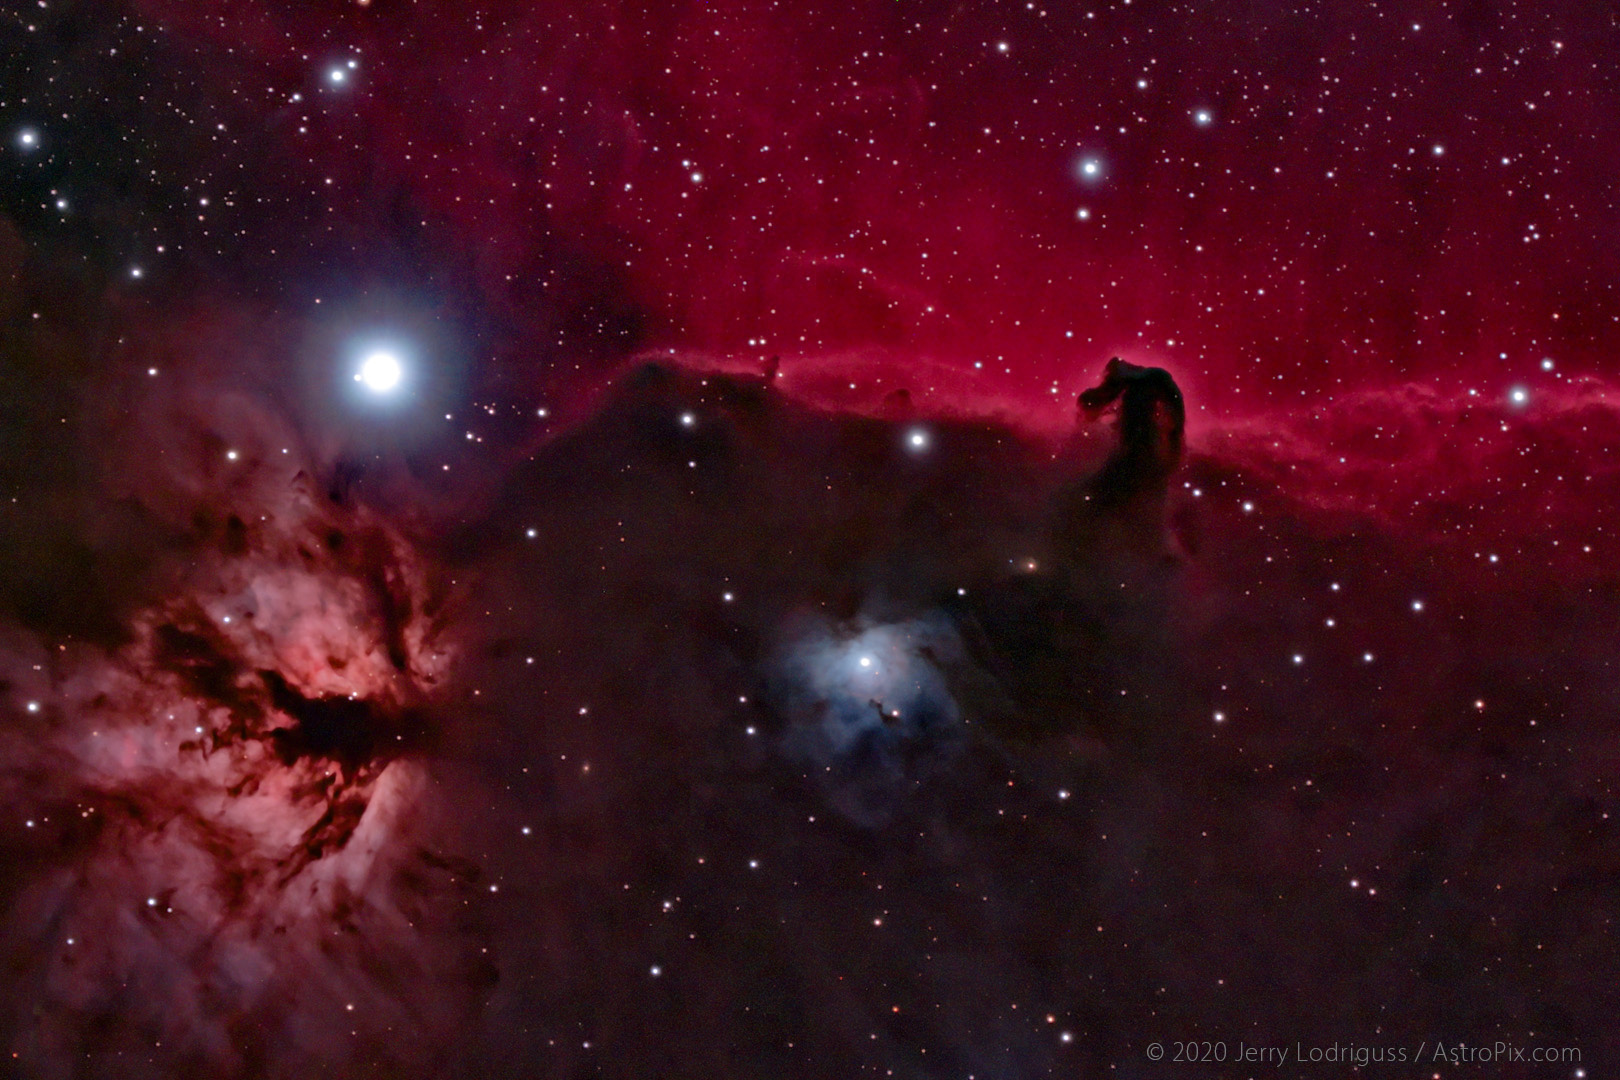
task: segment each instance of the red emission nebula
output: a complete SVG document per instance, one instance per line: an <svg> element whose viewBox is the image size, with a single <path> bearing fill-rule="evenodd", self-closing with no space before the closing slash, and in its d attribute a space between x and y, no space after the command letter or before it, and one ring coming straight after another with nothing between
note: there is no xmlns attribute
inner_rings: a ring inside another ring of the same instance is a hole
<svg viewBox="0 0 1620 1080"><path fill-rule="evenodd" d="M1620 223L1612 165L1620 148L1620 10L1601 3L937 3L433 3L426 0L41 0L0 11L0 1073L44 1080L614 1078L1605 1077L1620 1055L1620 541Z"/></svg>

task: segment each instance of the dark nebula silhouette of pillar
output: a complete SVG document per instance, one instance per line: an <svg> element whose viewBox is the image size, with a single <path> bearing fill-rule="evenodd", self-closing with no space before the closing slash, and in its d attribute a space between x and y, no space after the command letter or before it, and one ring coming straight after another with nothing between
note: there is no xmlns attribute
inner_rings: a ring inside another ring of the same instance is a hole
<svg viewBox="0 0 1620 1080"><path fill-rule="evenodd" d="M1081 422L1093 422L1113 412L1119 441L1097 473L1066 488L1059 498L1054 524L1054 555L1065 562L1087 563L1105 534L1110 538L1107 548L1138 554L1150 555L1165 553L1164 509L1170 480L1184 458L1185 406L1180 388L1166 369L1140 366L1116 357L1109 359L1101 382L1078 395L1077 408Z"/></svg>

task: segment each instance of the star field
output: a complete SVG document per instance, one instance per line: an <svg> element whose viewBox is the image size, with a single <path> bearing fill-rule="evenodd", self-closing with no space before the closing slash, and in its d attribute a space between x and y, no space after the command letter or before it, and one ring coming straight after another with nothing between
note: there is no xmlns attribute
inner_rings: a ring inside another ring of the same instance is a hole
<svg viewBox="0 0 1620 1080"><path fill-rule="evenodd" d="M0 1061L30 1077L1147 1077L1203 1075L1599 1076L1615 1056L1616 648L1620 266L1612 163L1620 143L1619 22L1592 3L808 3L639 4L28 0L0 12L0 665Z"/></svg>

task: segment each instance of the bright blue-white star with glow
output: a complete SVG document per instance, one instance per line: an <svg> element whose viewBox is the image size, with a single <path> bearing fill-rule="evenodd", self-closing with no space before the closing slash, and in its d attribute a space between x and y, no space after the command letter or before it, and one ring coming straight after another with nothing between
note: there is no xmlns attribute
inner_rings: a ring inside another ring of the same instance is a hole
<svg viewBox="0 0 1620 1080"><path fill-rule="evenodd" d="M354 375L355 380L373 392L379 394L387 394L396 389L402 381L404 374L403 366L396 355L385 350L378 350L367 355Z"/></svg>

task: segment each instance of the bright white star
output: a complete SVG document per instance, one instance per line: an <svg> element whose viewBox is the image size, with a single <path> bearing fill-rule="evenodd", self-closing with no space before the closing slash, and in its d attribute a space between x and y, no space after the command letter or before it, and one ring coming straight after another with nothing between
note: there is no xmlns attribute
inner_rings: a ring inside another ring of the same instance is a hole
<svg viewBox="0 0 1620 1080"><path fill-rule="evenodd" d="M379 351L367 356L355 376L355 380L362 383L369 389L377 393L386 393L396 388L402 379L403 370L398 358L389 352Z"/></svg>

